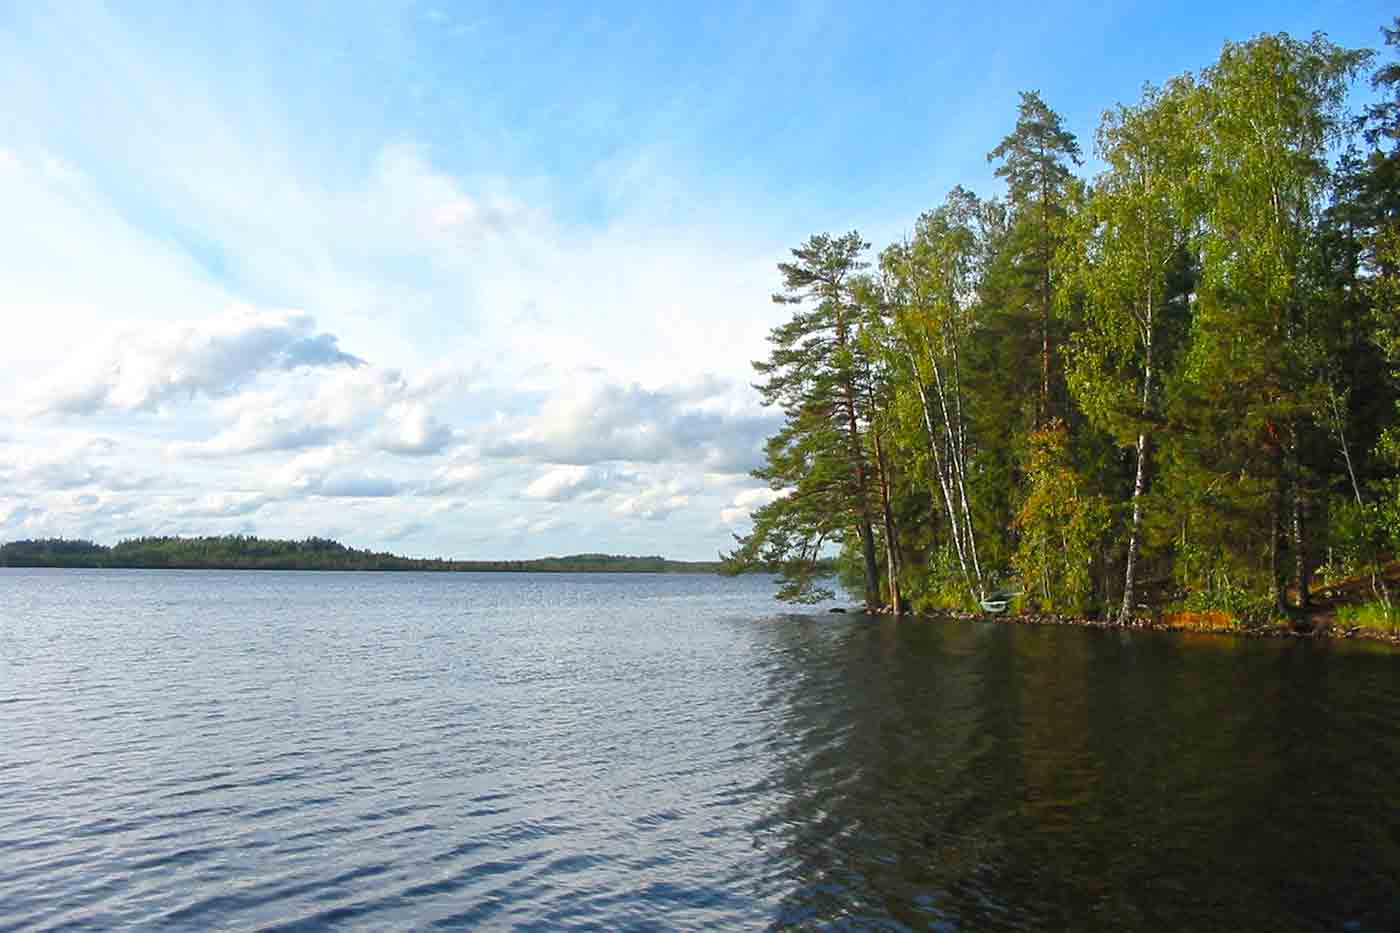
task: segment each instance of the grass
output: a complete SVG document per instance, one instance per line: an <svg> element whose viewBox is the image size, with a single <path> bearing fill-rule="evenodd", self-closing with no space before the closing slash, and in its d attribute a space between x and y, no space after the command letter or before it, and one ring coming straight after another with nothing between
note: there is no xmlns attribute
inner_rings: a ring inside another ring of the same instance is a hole
<svg viewBox="0 0 1400 933"><path fill-rule="evenodd" d="M1378 600L1338 606L1335 611L1335 624L1341 628L1351 628L1355 627L1392 635L1400 631L1400 611L1395 608L1388 608Z"/></svg>

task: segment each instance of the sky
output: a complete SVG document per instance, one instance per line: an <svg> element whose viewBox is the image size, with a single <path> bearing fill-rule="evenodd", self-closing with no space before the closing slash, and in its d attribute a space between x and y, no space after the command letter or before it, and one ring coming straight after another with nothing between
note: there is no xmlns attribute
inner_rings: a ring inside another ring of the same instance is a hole
<svg viewBox="0 0 1400 933"><path fill-rule="evenodd" d="M956 183L990 196L1001 190L984 156L1014 124L1018 90L1038 89L1090 152L1102 110L1135 99L1142 85L1211 64L1226 38L1323 31L1342 46L1375 47L1394 10L1370 0L1191 2L547 4L457 3L0 3L0 540L56 536L111 542L144 534L316 535L409 555L489 559L599 551L709 560L749 528L747 514L774 494L750 476L779 417L759 403L751 367L786 310L771 303L779 260L812 233L857 229L878 248L900 237Z"/></svg>

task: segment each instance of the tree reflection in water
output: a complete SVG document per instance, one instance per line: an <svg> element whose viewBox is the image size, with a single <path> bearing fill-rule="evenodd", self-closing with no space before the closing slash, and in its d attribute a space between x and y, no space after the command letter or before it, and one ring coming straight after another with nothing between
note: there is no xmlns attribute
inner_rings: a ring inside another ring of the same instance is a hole
<svg viewBox="0 0 1400 933"><path fill-rule="evenodd" d="M749 828L765 856L763 886L783 892L775 925L972 929L1228 929L1379 928L1400 916L1400 820L1391 783L1400 771L1400 730L1393 715L1400 693L1395 657L1367 647L970 623L933 624L858 617L840 621L785 618L754 629L770 657L765 686L771 719L763 797L772 804Z"/></svg>

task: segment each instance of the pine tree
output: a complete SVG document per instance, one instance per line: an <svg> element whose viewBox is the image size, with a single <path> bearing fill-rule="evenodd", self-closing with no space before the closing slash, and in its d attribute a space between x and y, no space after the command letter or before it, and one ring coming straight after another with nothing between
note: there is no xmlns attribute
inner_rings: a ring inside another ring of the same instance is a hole
<svg viewBox="0 0 1400 933"><path fill-rule="evenodd" d="M995 174L1006 179L1016 238L1011 245L1017 254L1015 262L1037 311L1040 346L1040 392L1034 426L1041 427L1057 416L1052 382L1053 356L1052 312L1057 272L1054 261L1059 233L1073 176L1070 166L1081 164L1081 152L1076 137L1063 127L1060 116L1046 105L1037 91L1022 92L1016 127L987 157L989 162L1001 160Z"/></svg>
<svg viewBox="0 0 1400 933"><path fill-rule="evenodd" d="M786 578L784 598L809 599L825 594L814 586L813 571L824 546L854 534L860 552L866 606L879 606L880 581L872 516L872 470L865 451L865 427L870 421L862 379L869 367L860 342L861 313L853 292L859 272L866 266L860 257L869 246L855 231L842 236L816 235L792 251L793 261L778 264L785 284L773 301L795 308L791 319L770 332L770 357L753 365L763 381L756 385L765 404L780 407L787 419L782 429L767 442L767 464L754 474L785 495L754 513L754 529L727 558L732 565L761 561L782 567Z"/></svg>

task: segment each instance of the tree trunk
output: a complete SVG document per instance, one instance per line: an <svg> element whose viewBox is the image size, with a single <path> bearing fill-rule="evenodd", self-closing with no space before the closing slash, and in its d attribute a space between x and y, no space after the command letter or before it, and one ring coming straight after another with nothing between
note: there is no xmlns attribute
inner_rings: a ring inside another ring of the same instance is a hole
<svg viewBox="0 0 1400 933"><path fill-rule="evenodd" d="M965 526L965 536L976 579L978 600L985 597L984 584L976 542L976 533L972 518L965 479L967 471L966 464L967 443L966 426L962 406L959 343L955 324L952 331L951 352L953 372L953 397L955 409L957 480Z"/></svg>
<svg viewBox="0 0 1400 933"><path fill-rule="evenodd" d="M888 463L881 444L879 430L874 430L873 436L881 497L882 514L885 536L886 562L890 609L897 616L902 615L903 609L899 587L899 565L896 526L892 510L889 486L890 481Z"/></svg>
<svg viewBox="0 0 1400 933"><path fill-rule="evenodd" d="M1292 458L1291 482L1292 486L1291 533L1294 559L1295 581L1297 589L1297 607L1301 610L1307 610L1310 604L1309 585L1309 570L1306 551L1304 516L1304 495L1300 464L1296 448L1296 427Z"/></svg>
<svg viewBox="0 0 1400 933"><path fill-rule="evenodd" d="M976 583L974 597L980 599L984 596L982 575L975 545L975 531L972 521L965 482L966 466L966 444L961 409L960 394L955 384L953 391L953 407L950 411L948 398L949 390L926 337L925 348L935 380L944 431L950 445L948 455L950 480L944 485L956 485L961 512L953 507L952 496L948 500L950 520L955 526L961 521L965 526L959 531L960 543L960 555L965 577L967 577L967 552L970 552ZM957 356L954 350L953 361L957 367ZM969 589L973 589L969 578Z"/></svg>
<svg viewBox="0 0 1400 933"><path fill-rule="evenodd" d="M1286 597L1286 588L1283 584L1282 556L1283 530L1283 491L1284 477L1280 468L1275 478L1275 486L1270 505L1270 575L1271 597L1280 613L1286 614L1288 609Z"/></svg>
<svg viewBox="0 0 1400 933"><path fill-rule="evenodd" d="M863 566L865 574L865 605L868 610L876 609L880 606L879 591L879 574L871 523L866 515L860 515L857 531L860 539L862 548Z"/></svg>
<svg viewBox="0 0 1400 933"><path fill-rule="evenodd" d="M1136 471L1132 503L1132 513L1130 535L1126 562L1123 599L1119 615L1119 621L1125 623L1131 620L1135 605L1135 574L1142 514L1142 498L1145 482L1145 469L1148 439L1145 430L1140 430L1137 441L1137 456Z"/></svg>
<svg viewBox="0 0 1400 933"><path fill-rule="evenodd" d="M1364 512L1365 506L1350 454L1343 420L1335 393L1329 389L1329 395L1334 422L1356 504ZM1372 591L1389 613L1391 606L1389 593L1384 581L1379 550L1368 521L1365 526L1371 566L1370 577Z"/></svg>
<svg viewBox="0 0 1400 933"><path fill-rule="evenodd" d="M861 541L863 565L865 576L865 602L867 610L879 607L879 575L875 552L869 498L869 485L856 409L856 387L852 376L848 373L841 383L848 434L849 455L852 459L855 482L857 533ZM837 344L844 349L848 344L846 325L837 320Z"/></svg>
<svg viewBox="0 0 1400 933"><path fill-rule="evenodd" d="M920 396L929 443L949 522L949 534L964 577L971 589L971 578L969 574L966 556L948 473L945 469L943 456L939 448L939 437L931 416L931 405L922 378L915 366L914 375L915 385Z"/></svg>
<svg viewBox="0 0 1400 933"><path fill-rule="evenodd" d="M1132 517L1125 571L1123 599L1118 621L1125 623L1130 620L1135 609L1135 576L1142 518L1143 498L1148 450L1147 418L1151 407L1153 371L1153 323L1152 294L1149 288L1143 321L1144 325L1144 369L1141 408L1143 422L1140 426L1136 444L1137 458L1132 503Z"/></svg>
<svg viewBox="0 0 1400 933"><path fill-rule="evenodd" d="M1042 258L1041 307L1041 335L1042 339L1041 358L1041 419L1036 427L1042 427L1052 422L1055 416L1050 389L1051 357L1052 352L1050 327L1051 311L1051 247L1050 214L1048 180L1042 168L1041 185Z"/></svg>
<svg viewBox="0 0 1400 933"><path fill-rule="evenodd" d="M1046 273L1045 292L1041 315L1042 345L1041 361L1042 375L1041 395L1042 401L1041 408L1043 413L1041 423L1042 427L1051 423L1055 417L1050 391L1051 351L1049 284L1049 272L1047 267Z"/></svg>

